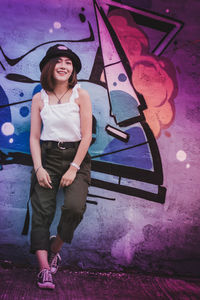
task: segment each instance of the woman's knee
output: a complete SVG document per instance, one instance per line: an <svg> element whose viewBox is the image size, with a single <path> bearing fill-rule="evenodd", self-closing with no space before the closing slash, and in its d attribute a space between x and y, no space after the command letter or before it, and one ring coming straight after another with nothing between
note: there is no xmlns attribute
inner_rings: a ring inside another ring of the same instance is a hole
<svg viewBox="0 0 200 300"><path fill-rule="evenodd" d="M70 215L77 216L82 216L84 214L86 207L86 205L79 205L75 203L71 203L71 204L66 205L68 206L63 205L62 209L62 213L66 214L64 213L66 213Z"/></svg>

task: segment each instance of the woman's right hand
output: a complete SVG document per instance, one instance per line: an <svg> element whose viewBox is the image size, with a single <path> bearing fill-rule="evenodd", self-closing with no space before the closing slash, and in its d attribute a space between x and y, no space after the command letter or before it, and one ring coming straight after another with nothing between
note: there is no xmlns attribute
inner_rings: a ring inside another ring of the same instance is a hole
<svg viewBox="0 0 200 300"><path fill-rule="evenodd" d="M52 189L51 180L51 179L47 171L41 166L38 170L36 174L39 185L45 188L49 188Z"/></svg>

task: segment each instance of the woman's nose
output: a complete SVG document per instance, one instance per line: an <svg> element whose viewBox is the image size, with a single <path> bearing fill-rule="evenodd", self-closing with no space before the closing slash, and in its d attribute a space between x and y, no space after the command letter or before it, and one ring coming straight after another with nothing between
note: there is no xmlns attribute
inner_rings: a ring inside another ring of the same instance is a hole
<svg viewBox="0 0 200 300"><path fill-rule="evenodd" d="M60 67L62 68L66 68L66 63L63 61L60 62Z"/></svg>

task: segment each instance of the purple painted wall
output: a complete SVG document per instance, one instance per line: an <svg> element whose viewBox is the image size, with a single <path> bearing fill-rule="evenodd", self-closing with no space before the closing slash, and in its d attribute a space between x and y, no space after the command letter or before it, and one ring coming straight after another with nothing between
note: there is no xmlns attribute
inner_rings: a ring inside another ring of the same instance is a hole
<svg viewBox="0 0 200 300"><path fill-rule="evenodd" d="M29 192L31 165L29 146L30 112L32 95L42 88L39 83L40 72L38 64L48 48L59 41L65 44L79 54L82 61L83 68L78 77L79 82L91 95L94 116L93 143L90 148L92 159L92 184L89 191L87 209L83 220L77 230L72 244L64 246L62 253L64 265L111 270L119 270L132 267L151 272L158 272L168 274L199 275L200 259L200 240L199 143L199 116L200 58L199 17L200 3L194 0L164 1L159 0L145 1L73 1L69 0L53 1L44 1L6 0L0 4L0 24L1 28L0 45L0 214L0 259L26 264L36 264L35 257L29 254L29 236L21 236ZM54 235L62 201L62 190L58 196L58 208L51 230Z"/></svg>

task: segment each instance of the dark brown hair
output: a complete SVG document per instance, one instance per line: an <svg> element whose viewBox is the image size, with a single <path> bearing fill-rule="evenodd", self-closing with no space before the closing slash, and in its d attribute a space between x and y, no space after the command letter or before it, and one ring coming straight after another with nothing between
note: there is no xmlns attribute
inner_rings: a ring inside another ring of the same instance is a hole
<svg viewBox="0 0 200 300"><path fill-rule="evenodd" d="M53 91L54 87L55 87L55 83L53 75L55 66L58 61L58 58L54 58L45 64L45 65L42 70L40 78L40 81L43 89L47 91ZM75 69L73 66L73 70L68 82L69 86L69 88L73 88L76 85L77 81L77 74Z"/></svg>

